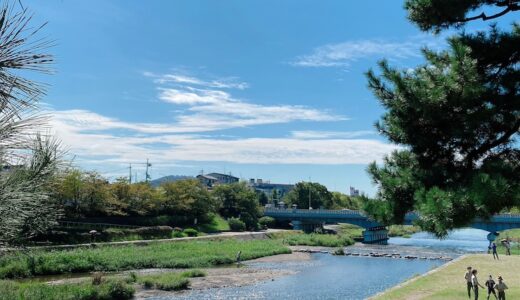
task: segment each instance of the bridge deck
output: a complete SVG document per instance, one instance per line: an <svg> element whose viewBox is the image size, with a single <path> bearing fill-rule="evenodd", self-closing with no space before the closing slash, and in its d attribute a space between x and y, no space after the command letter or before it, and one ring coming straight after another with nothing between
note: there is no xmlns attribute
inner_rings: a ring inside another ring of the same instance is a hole
<svg viewBox="0 0 520 300"><path fill-rule="evenodd" d="M352 210L326 210L318 209L314 210L298 209L288 209L266 208L263 215L272 217L279 220L300 221L316 222L339 223L348 223L360 226L364 228L370 228L383 226L381 224L365 215L362 211ZM487 220L483 219L476 219L468 226L471 227L481 229L493 232L498 231L515 228L520 228L520 214L497 214ZM419 216L415 213L408 213L405 217L404 225L411 225Z"/></svg>

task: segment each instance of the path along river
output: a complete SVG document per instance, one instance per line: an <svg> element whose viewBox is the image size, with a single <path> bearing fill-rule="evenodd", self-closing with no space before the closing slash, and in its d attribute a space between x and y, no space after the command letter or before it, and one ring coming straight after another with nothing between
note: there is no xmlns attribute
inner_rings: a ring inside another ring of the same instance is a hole
<svg viewBox="0 0 520 300"><path fill-rule="evenodd" d="M255 268L281 269L298 271L293 275L279 277L274 280L246 286L190 291L179 294L153 297L158 300L181 299L330 299L364 299L417 275L422 274L445 263L445 260L425 259L401 259L381 257L347 256L335 256L328 254L312 254L312 260L303 262L249 263L248 267ZM440 241L425 233L418 233L409 238L391 238L388 246L375 246L357 245L345 248L346 252L361 253L377 252L382 253L401 253L401 255L414 255L420 257L431 257L448 256L454 258L468 252L481 252L486 250L488 243L486 239L487 232L473 229L461 229L452 233L444 240Z"/></svg>

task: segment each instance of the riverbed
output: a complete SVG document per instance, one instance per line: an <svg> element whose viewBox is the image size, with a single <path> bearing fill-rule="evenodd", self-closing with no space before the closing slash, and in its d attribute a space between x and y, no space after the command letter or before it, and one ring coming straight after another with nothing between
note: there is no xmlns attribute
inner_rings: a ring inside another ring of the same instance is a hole
<svg viewBox="0 0 520 300"><path fill-rule="evenodd" d="M229 285L225 287L201 289L196 289L179 293L171 293L153 296L147 299L163 300L178 299L331 299L364 299L446 263L447 259L434 259L440 257L453 259L465 253L473 253L484 252L487 246L486 232L472 229L462 229L451 233L445 240L438 240L434 237L425 233L418 233L407 239L403 238L392 238L387 246L357 244L344 249L349 253L359 253L359 256L338 256L322 253L316 253L310 254L310 260L298 260L286 261L282 259L275 261L271 260L247 262L245 267L254 270L262 270L275 275L259 281L252 278L249 283L242 281L240 286ZM402 258L370 257L362 255L375 252L380 253L399 253ZM405 259L404 256L416 256L418 259Z"/></svg>

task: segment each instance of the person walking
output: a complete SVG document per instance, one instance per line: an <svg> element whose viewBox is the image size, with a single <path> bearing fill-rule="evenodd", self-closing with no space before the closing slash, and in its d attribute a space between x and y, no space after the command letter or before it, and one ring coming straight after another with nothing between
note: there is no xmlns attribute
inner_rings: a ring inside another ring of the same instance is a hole
<svg viewBox="0 0 520 300"><path fill-rule="evenodd" d="M498 284L494 287L497 289L498 293L498 300L506 300L505 291L507 289L508 289L507 285L503 282L503 278L500 276L498 276Z"/></svg>
<svg viewBox="0 0 520 300"><path fill-rule="evenodd" d="M485 282L485 286L487 287L488 291L487 295L487 299L489 300L491 294L493 294L495 298L496 299L497 299L497 295L495 291L495 282L492 277L492 275L489 275L489 279Z"/></svg>
<svg viewBox="0 0 520 300"><path fill-rule="evenodd" d="M467 288L468 298L471 298L471 291L473 286L472 283L472 268L473 267L469 266L467 267L467 271L464 276L465 279L467 284Z"/></svg>
<svg viewBox="0 0 520 300"><path fill-rule="evenodd" d="M472 278L472 283L474 295L474 299L477 300L478 300L479 293L479 287L485 288L478 282L477 273L478 273L477 269L473 269L472 271L472 275L471 280Z"/></svg>
<svg viewBox="0 0 520 300"><path fill-rule="evenodd" d="M494 259L500 260L499 259L499 257L497 251L497 247L495 242L493 242L492 245L492 251Z"/></svg>

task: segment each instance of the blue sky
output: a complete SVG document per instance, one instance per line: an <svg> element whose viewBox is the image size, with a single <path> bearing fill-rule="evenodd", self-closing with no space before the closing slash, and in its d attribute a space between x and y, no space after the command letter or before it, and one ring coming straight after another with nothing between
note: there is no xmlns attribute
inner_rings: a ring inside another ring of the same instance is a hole
<svg viewBox="0 0 520 300"><path fill-rule="evenodd" d="M367 163L380 159L397 147L375 133L373 124L384 111L368 89L363 73L385 57L395 66L410 68L421 62L419 50L422 45L441 49L445 38L422 33L407 21L400 1L91 1L48 0L23 2L35 15L35 22L50 21L43 31L57 44L51 50L56 58L55 75L40 78L51 85L43 103L52 116L53 130L66 146L76 165L84 169L95 170L112 179L128 175L127 164L132 163L139 180L144 178L144 167L136 164L150 160L153 165L150 173L154 179L168 174L195 175L202 171L231 173L242 178L262 178L271 182L292 183L311 178L334 190L346 192L351 185L373 196L375 189L365 171Z"/></svg>

